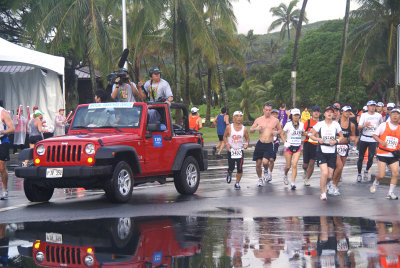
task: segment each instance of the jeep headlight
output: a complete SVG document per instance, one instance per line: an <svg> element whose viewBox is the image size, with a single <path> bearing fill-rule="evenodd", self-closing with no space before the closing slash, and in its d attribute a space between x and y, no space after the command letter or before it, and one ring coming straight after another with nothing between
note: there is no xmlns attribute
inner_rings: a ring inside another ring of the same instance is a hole
<svg viewBox="0 0 400 268"><path fill-rule="evenodd" d="M85 153L89 155L90 155L94 154L95 150L95 148L94 144L90 143L88 143L85 147Z"/></svg>
<svg viewBox="0 0 400 268"><path fill-rule="evenodd" d="M45 146L41 144L37 146L36 150L37 154L41 156L44 155L45 151Z"/></svg>

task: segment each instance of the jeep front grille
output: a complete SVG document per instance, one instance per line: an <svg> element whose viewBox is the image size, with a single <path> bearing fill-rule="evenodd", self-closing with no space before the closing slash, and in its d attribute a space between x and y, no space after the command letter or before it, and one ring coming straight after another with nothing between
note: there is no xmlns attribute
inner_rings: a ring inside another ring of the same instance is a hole
<svg viewBox="0 0 400 268"><path fill-rule="evenodd" d="M84 250L78 247L77 247L49 244L51 245L46 245L46 262L50 263L67 264L77 265L81 265L81 258L84 254Z"/></svg>
<svg viewBox="0 0 400 268"><path fill-rule="evenodd" d="M47 146L47 162L52 162L56 163L61 162L59 163L66 162L80 162L81 158L82 150L82 145L49 145L51 146Z"/></svg>

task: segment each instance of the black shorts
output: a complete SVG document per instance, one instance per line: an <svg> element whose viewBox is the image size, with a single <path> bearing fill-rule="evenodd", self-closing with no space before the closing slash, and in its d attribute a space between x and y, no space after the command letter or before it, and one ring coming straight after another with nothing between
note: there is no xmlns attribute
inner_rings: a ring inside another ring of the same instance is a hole
<svg viewBox="0 0 400 268"><path fill-rule="evenodd" d="M237 172L238 174L243 173L243 170L244 154L242 150L242 157L237 159L232 159L231 156L231 152L228 152L228 171L231 172L235 169L235 164L236 162Z"/></svg>
<svg viewBox="0 0 400 268"><path fill-rule="evenodd" d="M278 149L280 145L280 144L281 143L277 142L273 144L273 148L275 155L275 157L272 159L276 160L276 155L278 153Z"/></svg>
<svg viewBox="0 0 400 268"><path fill-rule="evenodd" d="M256 160L264 158L267 159L276 159L276 154L274 151L274 147L272 142L268 143L263 143L259 141L258 141L255 147L255 149L253 155L253 161L258 161Z"/></svg>
<svg viewBox="0 0 400 268"><path fill-rule="evenodd" d="M43 138L42 136L30 136L29 139L29 143L31 144L35 144L40 141L44 139Z"/></svg>
<svg viewBox="0 0 400 268"><path fill-rule="evenodd" d="M377 156L378 160L378 161L386 163L388 165L390 165L394 163L399 161L399 159L394 157L387 157L381 156Z"/></svg>
<svg viewBox="0 0 400 268"><path fill-rule="evenodd" d="M318 149L316 154L317 156L317 162L318 166L322 164L327 164L328 167L334 169L336 168L337 153L323 153L319 150Z"/></svg>
<svg viewBox="0 0 400 268"><path fill-rule="evenodd" d="M223 136L225 135L218 135L219 141L223 141Z"/></svg>
<svg viewBox="0 0 400 268"><path fill-rule="evenodd" d="M4 143L0 144L0 161L9 161L10 159L9 151L10 145L9 143Z"/></svg>
<svg viewBox="0 0 400 268"><path fill-rule="evenodd" d="M315 145L309 142L304 142L303 147L303 163L308 164L310 160L315 160L316 158L316 151L317 145Z"/></svg>

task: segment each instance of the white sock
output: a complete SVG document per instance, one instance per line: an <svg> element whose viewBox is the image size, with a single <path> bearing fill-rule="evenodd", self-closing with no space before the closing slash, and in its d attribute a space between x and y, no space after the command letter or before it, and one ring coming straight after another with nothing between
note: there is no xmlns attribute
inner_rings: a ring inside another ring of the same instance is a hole
<svg viewBox="0 0 400 268"><path fill-rule="evenodd" d="M389 191L389 195L391 192L392 194L396 186L395 184L390 184Z"/></svg>
<svg viewBox="0 0 400 268"><path fill-rule="evenodd" d="M375 186L379 185L379 182L376 178L373 183Z"/></svg>

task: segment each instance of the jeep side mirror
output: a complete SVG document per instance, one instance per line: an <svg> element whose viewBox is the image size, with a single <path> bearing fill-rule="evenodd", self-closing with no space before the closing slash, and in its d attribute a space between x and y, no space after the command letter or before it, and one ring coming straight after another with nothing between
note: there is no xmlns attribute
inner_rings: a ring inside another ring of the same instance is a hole
<svg viewBox="0 0 400 268"><path fill-rule="evenodd" d="M155 123L157 124L148 124L147 127L147 131L150 132L145 134L145 138L151 138L152 136L152 132L158 132L162 131L161 128L161 124L159 123Z"/></svg>

